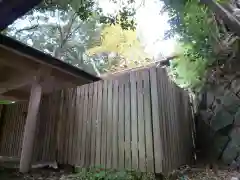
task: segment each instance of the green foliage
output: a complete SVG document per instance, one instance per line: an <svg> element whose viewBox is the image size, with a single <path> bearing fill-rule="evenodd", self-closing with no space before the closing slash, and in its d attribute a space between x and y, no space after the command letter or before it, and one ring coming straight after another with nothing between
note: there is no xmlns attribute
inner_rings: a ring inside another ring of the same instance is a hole
<svg viewBox="0 0 240 180"><path fill-rule="evenodd" d="M154 174L150 173L145 173L130 171L122 171L112 170L108 170L101 168L92 168L86 169L82 168L84 169L78 169L77 173L74 174L69 176L68 179L71 180L83 179L86 180L153 180L155 179Z"/></svg>
<svg viewBox="0 0 240 180"><path fill-rule="evenodd" d="M122 68L130 68L144 65L149 63L150 58L147 53L144 52L144 49L141 44L137 37L136 31L132 30L123 30L120 25L112 25L108 26L105 26L101 33L100 43L99 41L94 47L88 49L88 54L94 56L94 55L103 54L110 54L108 53L116 54L112 57L108 57L107 60L107 64L108 70L118 70Z"/></svg>
<svg viewBox="0 0 240 180"><path fill-rule="evenodd" d="M169 0L165 0L167 9L171 18L169 22L171 26L171 30L166 33L166 38L172 37L177 35L181 46L182 46L182 50L180 58L173 63L170 69L170 71L177 83L184 87L189 88L195 91L200 89L204 86L205 78L206 73L208 65L212 64L215 60L217 55L216 50L218 46L223 35L217 24L214 14L206 7L202 5L196 0L183 0L178 2Z"/></svg>
<svg viewBox="0 0 240 180"><path fill-rule="evenodd" d="M201 87L204 85L205 81L205 76L207 65L207 60L202 58L198 53L194 53L193 49L191 45L181 44L180 42L180 50L178 58L173 61L170 66L170 70L169 72L171 76L175 81L179 85L184 88L189 88L195 91L200 91Z"/></svg>
<svg viewBox="0 0 240 180"><path fill-rule="evenodd" d="M133 19L133 15L135 14L135 10L133 7L134 2L135 4L135 0L128 0L120 1L121 3L119 4L119 1L112 0L109 1L117 4L121 6L121 7L115 15L105 15L96 0L83 0L85 1L79 0L43 0L41 4L37 7L36 6L36 10L41 11L57 9L66 11L70 8L72 8L77 14L81 20L86 21L97 15L98 16L100 17L100 23L111 24L119 24L124 29L135 29L136 24L135 23ZM28 13L31 14L31 12Z"/></svg>

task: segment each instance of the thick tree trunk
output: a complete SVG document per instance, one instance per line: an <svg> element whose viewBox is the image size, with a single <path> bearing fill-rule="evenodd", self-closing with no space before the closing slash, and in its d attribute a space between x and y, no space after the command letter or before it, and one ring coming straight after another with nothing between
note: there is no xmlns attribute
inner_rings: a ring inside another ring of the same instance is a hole
<svg viewBox="0 0 240 180"><path fill-rule="evenodd" d="M28 114L26 120L25 128L24 132L24 136L22 145L22 149L20 163L20 172L25 173L29 171L31 166L32 156L33 152L35 135L37 122L37 115L39 110L40 100L41 102L42 89L41 85L37 82L35 80L32 85L30 99L29 98Z"/></svg>

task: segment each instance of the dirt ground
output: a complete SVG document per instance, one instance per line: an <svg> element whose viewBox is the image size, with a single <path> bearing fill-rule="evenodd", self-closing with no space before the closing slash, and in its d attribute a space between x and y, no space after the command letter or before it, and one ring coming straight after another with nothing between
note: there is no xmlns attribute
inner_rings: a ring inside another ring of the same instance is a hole
<svg viewBox="0 0 240 180"><path fill-rule="evenodd" d="M0 180L77 180L80 178L72 178L70 172L56 170L50 169L36 169L32 171L32 172L28 174L24 174L18 173L16 169L15 170L11 169L0 169ZM240 173L236 171L223 170L219 170L218 175L215 174L211 171L207 173L207 171L203 169L195 169L197 168L191 169L191 168L186 171L179 171L171 176L164 178L157 177L156 179L177 180L240 180Z"/></svg>
<svg viewBox="0 0 240 180"><path fill-rule="evenodd" d="M19 173L16 169L1 169L0 172L0 180L65 180L69 179L67 178L70 173L68 172L62 171L58 171L51 169L36 169L31 172L32 173L27 174L23 174Z"/></svg>

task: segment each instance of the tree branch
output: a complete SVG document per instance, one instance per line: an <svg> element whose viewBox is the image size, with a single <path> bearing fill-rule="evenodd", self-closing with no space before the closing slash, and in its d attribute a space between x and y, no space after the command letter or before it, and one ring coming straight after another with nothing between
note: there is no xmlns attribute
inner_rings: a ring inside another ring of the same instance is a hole
<svg viewBox="0 0 240 180"><path fill-rule="evenodd" d="M238 19L230 12L224 7L218 3L213 0L200 0L201 3L206 5L207 6L219 17L228 25L231 30L239 36L240 36L240 23Z"/></svg>
<svg viewBox="0 0 240 180"><path fill-rule="evenodd" d="M17 30L16 33L17 34L22 32L23 31L27 31L32 30L39 27L39 24L34 25L29 27L26 27L22 29Z"/></svg>

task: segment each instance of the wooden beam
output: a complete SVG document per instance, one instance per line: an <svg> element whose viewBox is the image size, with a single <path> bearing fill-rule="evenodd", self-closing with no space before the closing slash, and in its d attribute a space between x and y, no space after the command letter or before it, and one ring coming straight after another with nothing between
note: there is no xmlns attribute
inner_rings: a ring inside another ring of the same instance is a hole
<svg viewBox="0 0 240 180"><path fill-rule="evenodd" d="M24 75L24 77L14 77L4 82L0 82L0 94L6 93L7 92L11 90L17 89L27 85L33 82L33 76L32 74L30 75Z"/></svg>
<svg viewBox="0 0 240 180"><path fill-rule="evenodd" d="M29 100L28 113L25 126L24 135L23 139L21 156L20 163L20 171L21 173L25 173L29 172L31 166L32 156L33 152L35 135L37 122L37 116L39 109L41 98L42 92L42 88L39 82L37 81L35 81L32 85L30 98Z"/></svg>
<svg viewBox="0 0 240 180"><path fill-rule="evenodd" d="M0 95L0 100L5 100L17 102L15 101L27 101L27 99L21 98L20 99L16 97L10 96L6 96Z"/></svg>
<svg viewBox="0 0 240 180"><path fill-rule="evenodd" d="M8 66L16 69L22 71L26 72L27 71L34 71L38 70L39 66L39 63L36 62L27 57L23 56L16 52L14 52L11 50L4 48L0 45L0 63L6 66Z"/></svg>

